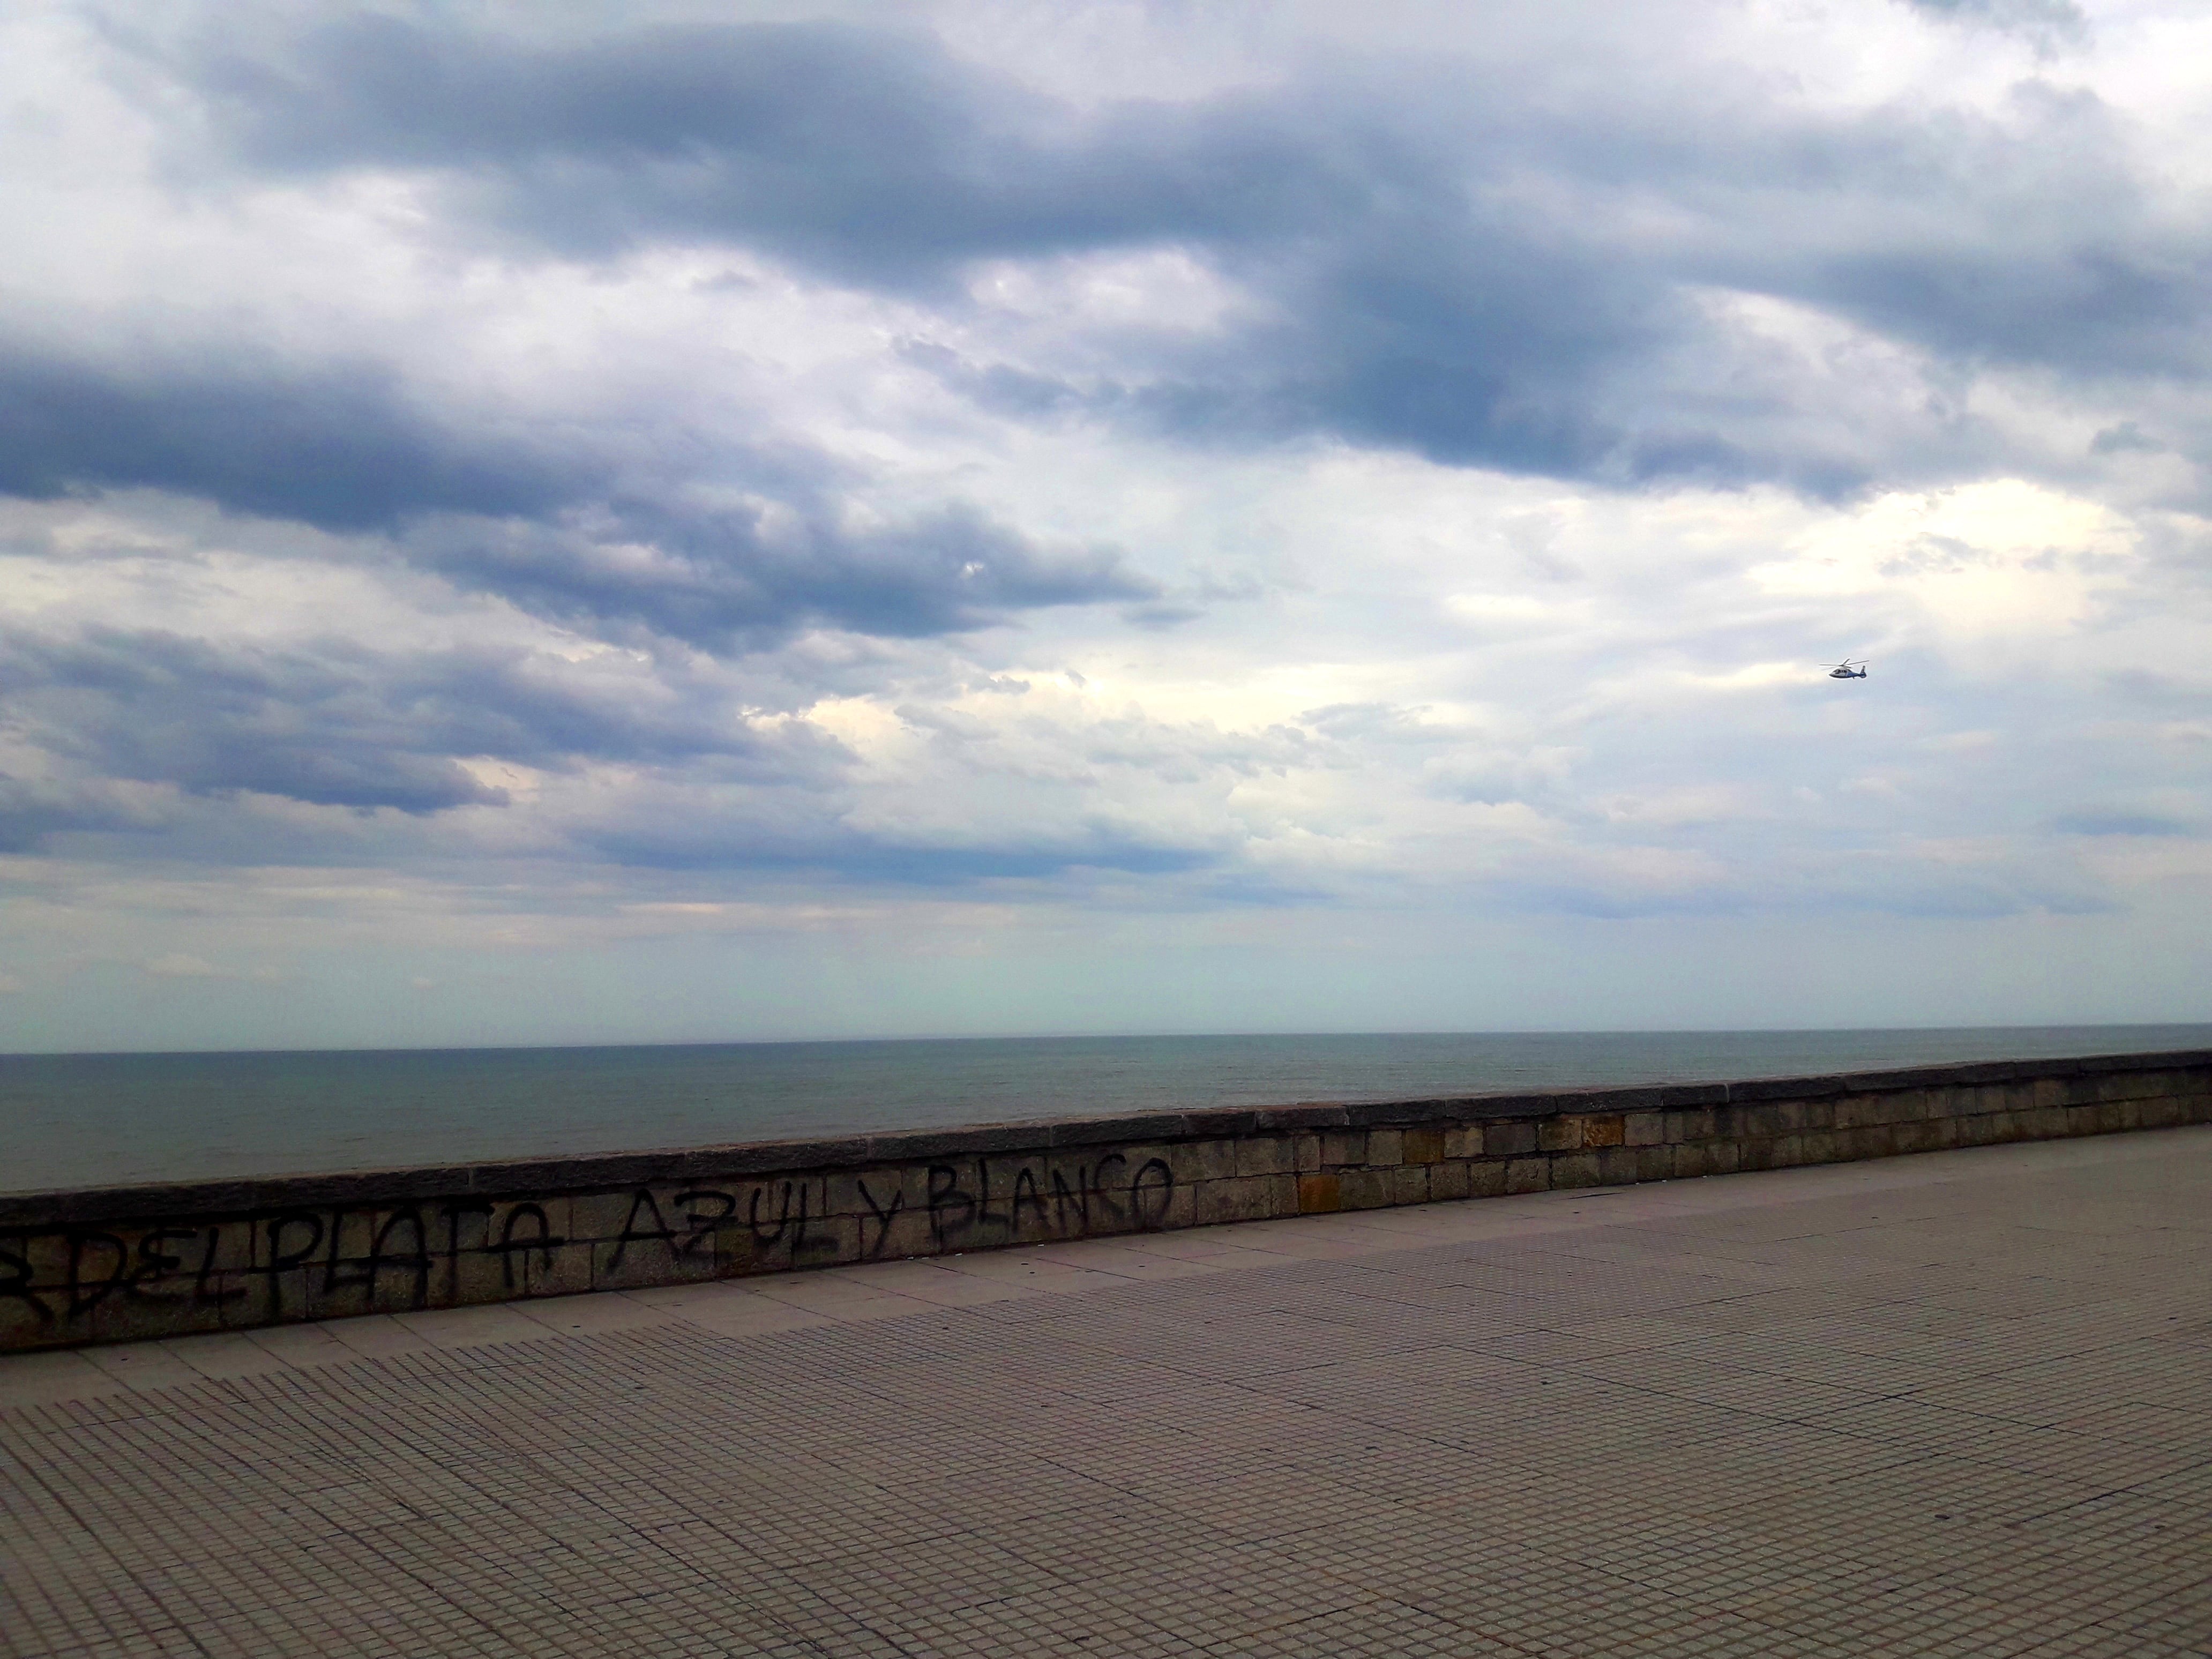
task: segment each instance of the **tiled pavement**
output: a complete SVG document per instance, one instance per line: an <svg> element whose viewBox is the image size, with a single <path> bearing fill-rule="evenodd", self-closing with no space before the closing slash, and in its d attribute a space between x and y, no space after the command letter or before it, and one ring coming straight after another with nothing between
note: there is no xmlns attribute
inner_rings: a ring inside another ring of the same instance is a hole
<svg viewBox="0 0 2212 1659"><path fill-rule="evenodd" d="M0 1360L0 1655L51 1659L133 1655L742 1656L2109 1655L2130 1658L2212 1652L2212 1130L2198 1128L1707 1180L1289 1221L684 1288Z"/></svg>

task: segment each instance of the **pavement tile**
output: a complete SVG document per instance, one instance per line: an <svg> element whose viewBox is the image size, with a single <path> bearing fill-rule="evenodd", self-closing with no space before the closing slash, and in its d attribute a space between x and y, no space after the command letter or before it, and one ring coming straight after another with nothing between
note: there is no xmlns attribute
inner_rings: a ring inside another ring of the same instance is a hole
<svg viewBox="0 0 2212 1659"><path fill-rule="evenodd" d="M12 1659L178 1655L798 1659L1063 1655L2177 1656L2212 1650L2212 1363L2201 1287L2212 1249L2212 1133L2183 1130L1595 1192L1273 1222L1090 1243L0 1359L0 1654Z"/></svg>

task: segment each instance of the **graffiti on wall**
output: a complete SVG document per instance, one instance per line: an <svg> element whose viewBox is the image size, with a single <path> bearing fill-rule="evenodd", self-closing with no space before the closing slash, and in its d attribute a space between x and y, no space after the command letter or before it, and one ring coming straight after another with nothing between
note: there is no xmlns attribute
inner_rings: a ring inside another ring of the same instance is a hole
<svg viewBox="0 0 2212 1659"><path fill-rule="evenodd" d="M1034 1239L1066 1239L1166 1225L1177 1181L1167 1160L1108 1152L1087 1162L973 1159L839 1176L808 1176L725 1184L709 1182L538 1199L441 1198L371 1206L286 1207L219 1218L0 1232L0 1320L15 1310L0 1338L66 1340L85 1335L247 1327L307 1317L419 1310L574 1291L666 1283L794 1267L890 1259Z"/></svg>

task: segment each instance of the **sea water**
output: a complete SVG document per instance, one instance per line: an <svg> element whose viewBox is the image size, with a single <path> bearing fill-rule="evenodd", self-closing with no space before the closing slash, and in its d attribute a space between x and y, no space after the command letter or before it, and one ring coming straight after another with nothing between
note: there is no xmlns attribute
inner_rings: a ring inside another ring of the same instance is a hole
<svg viewBox="0 0 2212 1659"><path fill-rule="evenodd" d="M2039 1058L2212 1046L2212 1025L1816 1031L1150 1036L975 1039L535 1048L0 1056L0 1192L702 1146L756 1139L1036 1118L1320 1100L1392 1099L1504 1090L1724 1080L1988 1059Z"/></svg>

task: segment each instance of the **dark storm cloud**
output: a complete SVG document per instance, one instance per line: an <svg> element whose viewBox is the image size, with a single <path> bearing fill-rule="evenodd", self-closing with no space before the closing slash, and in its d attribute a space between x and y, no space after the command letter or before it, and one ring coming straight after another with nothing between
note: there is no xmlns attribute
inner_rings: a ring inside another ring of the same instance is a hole
<svg viewBox="0 0 2212 1659"><path fill-rule="evenodd" d="M183 63L237 157L277 172L394 167L436 180L456 222L493 222L568 254L664 240L743 243L851 283L952 294L943 280L975 259L1166 246L1195 249L1266 299L1268 317L1210 345L1123 342L1124 362L1082 386L1018 362L939 362L953 382L1014 414L1090 410L1197 435L1250 439L1318 432L1518 471L1616 479L1781 480L1822 494L1856 486L1887 467L1971 471L1991 459L1990 441L1930 387L1916 410L1833 410L1804 370L1745 353L1694 297L1711 288L1768 295L1841 313L1968 373L1992 362L2049 368L2074 377L2203 373L2208 365L2206 239L2155 225L2124 136L2096 100L2029 86L1999 115L1896 107L1844 117L1781 107L1746 82L1678 90L1625 80L1601 105L1463 64L1349 62L1308 70L1285 86L1174 105L1132 102L1078 112L954 59L927 36L830 26L744 24L640 32L554 46L380 18L306 33L279 50L209 52ZM2065 8L1991 0L1947 9L1994 18L2061 17Z"/></svg>
<svg viewBox="0 0 2212 1659"><path fill-rule="evenodd" d="M318 805L424 814L466 805L503 805L506 794L481 782L458 762L480 757L556 769L583 757L611 757L642 764L719 757L762 776L783 779L834 772L842 750L805 728L769 739L696 702L672 696L630 696L585 682L567 665L487 651L375 653L342 641L325 641L309 653L216 644L158 631L87 630L64 637L16 629L0 636L0 717L18 735L60 761L103 778L172 784L189 795L224 796L249 792ZM26 801L19 816L33 829L86 827L69 818L69 800Z"/></svg>
<svg viewBox="0 0 2212 1659"><path fill-rule="evenodd" d="M595 628L636 628L716 651L763 645L811 623L880 636L917 637L973 628L1030 608L1157 597L1157 586L1127 568L1120 553L1106 549L1044 550L969 508L950 507L890 526L854 530L838 522L833 501L814 498L764 529L762 510L712 510L632 500L568 523L439 521L425 525L405 542L413 559L463 586L500 594L543 617ZM641 563L637 548L653 550Z"/></svg>
<svg viewBox="0 0 2212 1659"><path fill-rule="evenodd" d="M574 458L561 462L480 431L457 430L413 408L387 372L368 367L303 368L246 355L141 353L127 365L40 350L17 340L0 340L0 493L39 499L122 487L166 489L214 501L230 509L342 531L390 528L407 517L436 510L497 514L544 513L587 483Z"/></svg>
<svg viewBox="0 0 2212 1659"><path fill-rule="evenodd" d="M16 778L0 772L0 853L21 854L40 851L54 836L73 831L124 831L152 830L160 826L160 816L102 781L58 781Z"/></svg>
<svg viewBox="0 0 2212 1659"><path fill-rule="evenodd" d="M304 522L331 532L386 532L401 554L474 591L490 592L584 629L642 629L714 649L763 644L815 623L897 637L971 629L1038 606L1154 599L1158 591L1109 550L1044 550L972 510L952 507L860 532L843 526L838 490L854 480L817 455L724 449L714 458L722 474L742 473L775 507L702 510L685 501L684 480L641 471L635 434L566 422L557 447L487 416L434 416L414 406L386 375L371 370L292 366L264 358L149 354L131 367L19 348L0 351L0 493L36 499L134 488L175 491L243 514ZM771 510L791 528L779 538L763 534L760 516ZM638 568L639 547L653 549L655 563Z"/></svg>
<svg viewBox="0 0 2212 1659"><path fill-rule="evenodd" d="M210 99L210 114L251 162L282 172L380 165L443 173L470 204L568 252L608 252L643 240L732 234L874 285L914 286L981 253L1025 254L1306 222L1355 204L1363 187L1265 112L1231 106L1183 114L1146 106L1088 120L957 63L927 35L808 23L647 28L578 46L545 47L384 18L357 18L306 33L281 58L212 50L189 67Z"/></svg>

